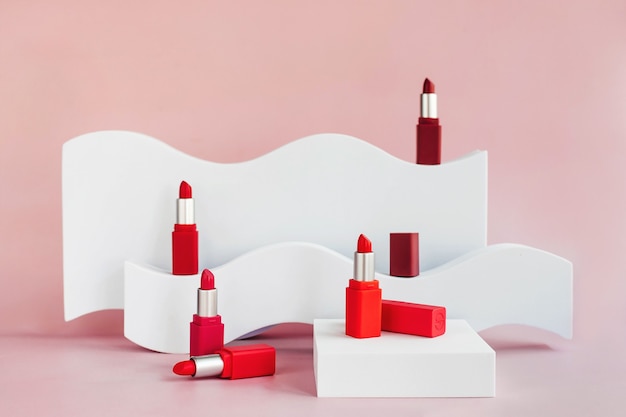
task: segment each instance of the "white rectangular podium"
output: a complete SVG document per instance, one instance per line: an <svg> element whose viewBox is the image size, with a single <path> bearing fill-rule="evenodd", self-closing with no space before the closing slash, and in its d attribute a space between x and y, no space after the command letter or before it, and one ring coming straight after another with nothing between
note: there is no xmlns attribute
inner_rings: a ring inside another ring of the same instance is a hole
<svg viewBox="0 0 626 417"><path fill-rule="evenodd" d="M463 320L447 320L447 330L444 335L432 338L386 332L376 338L358 339L345 335L344 319L316 319L314 323L314 367L318 397L495 397L495 351Z"/></svg>

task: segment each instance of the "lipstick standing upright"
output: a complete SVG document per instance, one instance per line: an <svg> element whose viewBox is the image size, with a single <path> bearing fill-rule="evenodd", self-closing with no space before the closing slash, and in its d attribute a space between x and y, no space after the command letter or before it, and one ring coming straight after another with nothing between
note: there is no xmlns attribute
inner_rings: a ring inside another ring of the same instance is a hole
<svg viewBox="0 0 626 417"><path fill-rule="evenodd" d="M192 187L186 182L182 180L179 190L179 197L177 200L177 220L172 233L172 273L175 275L193 275L198 273L198 234L194 218L194 201L192 197Z"/></svg>
<svg viewBox="0 0 626 417"><path fill-rule="evenodd" d="M420 115L417 127L417 134L416 138L417 146L417 164L432 165L436 165L441 163L441 128L437 114L437 96L435 93L435 85L426 77L423 87L423 93L421 94Z"/></svg>
<svg viewBox="0 0 626 417"><path fill-rule="evenodd" d="M201 356L215 353L224 347L224 326L221 320L221 316L217 314L217 290L215 286L213 273L209 269L204 269L201 276L201 284L197 291L197 313L193 315L193 320L190 324L190 356Z"/></svg>
<svg viewBox="0 0 626 417"><path fill-rule="evenodd" d="M371 242L365 235L359 235L357 250L354 255L354 278L349 280L349 285L346 289L346 306L345 329L346 335L359 338L377 337L381 335L382 303L382 292L379 287L379 283L375 278L375 269L374 254L371 247Z"/></svg>

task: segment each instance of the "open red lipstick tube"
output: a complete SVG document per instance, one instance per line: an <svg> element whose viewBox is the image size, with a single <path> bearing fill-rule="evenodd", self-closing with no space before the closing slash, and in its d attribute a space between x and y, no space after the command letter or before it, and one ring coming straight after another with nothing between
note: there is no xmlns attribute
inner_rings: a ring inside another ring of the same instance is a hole
<svg viewBox="0 0 626 417"><path fill-rule="evenodd" d="M198 273L198 233L195 222L194 207L194 201L192 197L192 188L187 182L182 181L180 185L179 194L177 201L177 220L172 233L172 273L175 275L193 275Z"/></svg>
<svg viewBox="0 0 626 417"><path fill-rule="evenodd" d="M217 290L214 283L214 276L212 272L205 268L202 273L200 287L197 291L197 313L193 315L193 320L190 324L190 356L201 356L215 353L222 349L224 345L224 326L221 320L221 316L217 314Z"/></svg>
<svg viewBox="0 0 626 417"><path fill-rule="evenodd" d="M354 255L354 278L349 280L349 285L346 289L346 306L345 329L346 335L359 338L377 337L381 335L382 293L378 282L375 278L375 259L371 247L371 243L367 237L360 235L358 241L357 250Z"/></svg>
<svg viewBox="0 0 626 417"><path fill-rule="evenodd" d="M243 346L225 347L215 354L193 357L188 360L177 363L173 368L173 372L179 375L189 376L201 378L204 377L215 377L231 379L238 379L273 375L275 371L276 354L275 349L271 346L262 344Z"/></svg>
<svg viewBox="0 0 626 417"><path fill-rule="evenodd" d="M416 141L417 143L417 164L432 165L436 165L441 163L441 128L437 113L437 96L435 92L435 85L428 78L424 81L423 92L420 97L420 116L418 121Z"/></svg>

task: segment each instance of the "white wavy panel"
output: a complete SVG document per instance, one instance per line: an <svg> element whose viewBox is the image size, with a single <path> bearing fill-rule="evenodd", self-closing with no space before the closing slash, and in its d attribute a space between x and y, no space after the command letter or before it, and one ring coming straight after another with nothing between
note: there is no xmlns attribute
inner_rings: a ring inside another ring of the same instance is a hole
<svg viewBox="0 0 626 417"><path fill-rule="evenodd" d="M573 300L573 267L570 261L548 252L517 244L498 244L471 252L445 265L430 271L414 281L391 277L381 277L384 288L384 297L420 303L446 306L448 318L465 318L476 331L502 324L521 324L541 328L558 334L566 338L572 338Z"/></svg>
<svg viewBox="0 0 626 417"><path fill-rule="evenodd" d="M123 263L128 259L169 271L171 267L171 240L179 183L184 179L192 185L196 204L196 220L200 234L200 267L214 268L256 248L287 241L314 242L351 258L359 234L364 233L372 240L377 251L379 271L388 271L388 237L390 232L415 231L420 232L421 270L433 268L486 244L487 178L487 152L475 152L464 158L437 166L424 166L400 160L365 142L345 135L323 134L300 139L257 159L235 164L220 164L194 158L148 136L129 132L111 131L87 134L67 142L63 148L63 210L65 318L69 320L96 310L123 308ZM256 271L247 271L245 276L252 277Z"/></svg>
<svg viewBox="0 0 626 417"><path fill-rule="evenodd" d="M570 262L553 254L521 245L503 244L477 250L454 261L414 278L396 278L377 273L385 298L447 306L449 318L465 318L476 331L500 324L523 324L542 328L570 338L572 334L572 266ZM213 270L218 290L218 311L225 325L225 338L227 342L246 334L278 323L293 322L312 323L315 318L344 318L345 289L352 274L352 259L315 244L292 242L260 248ZM185 353L189 351L189 324L196 307L196 293L200 276L174 276L163 270L127 262L125 268L125 336L143 347L162 352Z"/></svg>

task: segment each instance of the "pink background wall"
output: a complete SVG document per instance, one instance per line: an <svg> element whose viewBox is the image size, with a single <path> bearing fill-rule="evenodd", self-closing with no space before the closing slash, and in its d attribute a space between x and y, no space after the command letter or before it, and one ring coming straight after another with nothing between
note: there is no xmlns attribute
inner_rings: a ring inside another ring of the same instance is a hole
<svg viewBox="0 0 626 417"><path fill-rule="evenodd" d="M222 162L248 160L303 136L323 132L339 132L359 137L402 159L414 160L414 133L422 81L427 75L436 83L444 135L444 159L450 160L477 148L489 150L489 243L516 242L544 249L573 261L575 269L575 339L583 341L606 336L626 317L625 231L626 193L626 3L622 1L528 1L524 2L472 1L431 2L423 1L201 1L64 1L2 1L0 10L0 334L122 334L122 312L96 313L65 324L63 317L61 209L61 145L70 138L95 130L124 129L150 134L196 157Z"/></svg>

